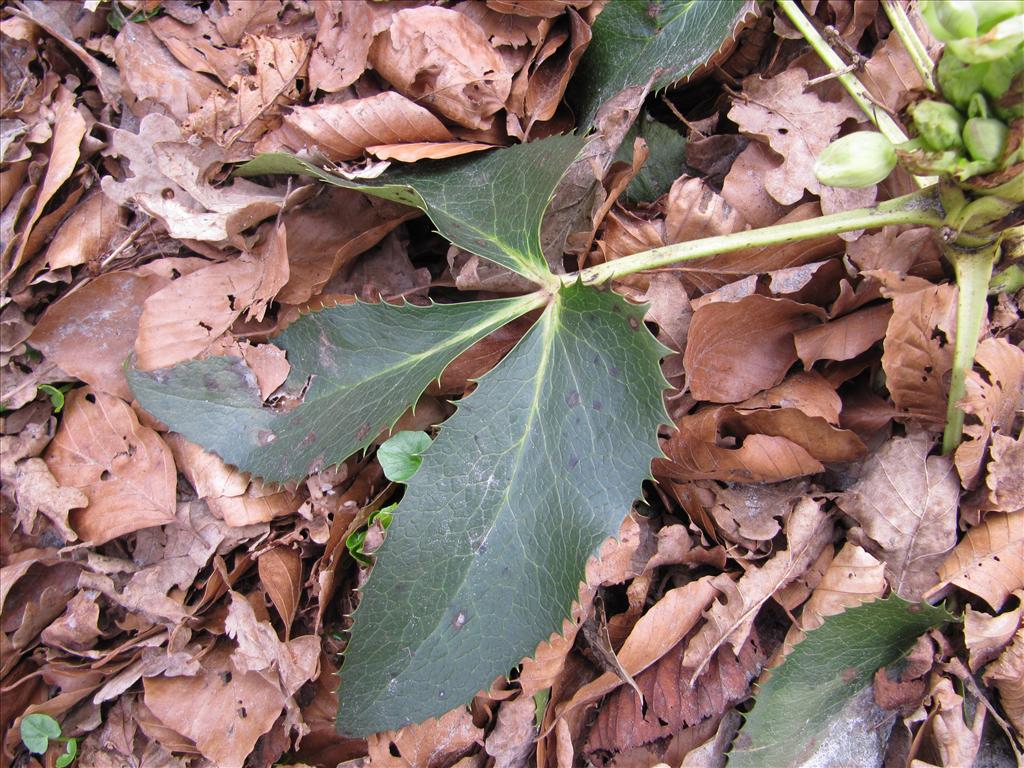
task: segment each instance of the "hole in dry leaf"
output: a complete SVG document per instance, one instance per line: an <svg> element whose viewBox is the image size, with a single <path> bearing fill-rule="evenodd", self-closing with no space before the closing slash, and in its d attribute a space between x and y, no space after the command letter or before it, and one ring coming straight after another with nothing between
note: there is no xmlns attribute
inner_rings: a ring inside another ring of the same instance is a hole
<svg viewBox="0 0 1024 768"><path fill-rule="evenodd" d="M930 340L937 340L941 349L949 343L948 335L941 329L935 326L930 335Z"/></svg>
<svg viewBox="0 0 1024 768"><path fill-rule="evenodd" d="M164 188L161 192L161 197L166 200L174 199L175 193L173 189L169 188Z"/></svg>
<svg viewBox="0 0 1024 768"><path fill-rule="evenodd" d="M100 476L100 480L103 482L108 481L111 477L111 473L107 470L103 470Z"/></svg>
<svg viewBox="0 0 1024 768"><path fill-rule="evenodd" d="M96 399L95 395L90 393L85 396L86 401L90 403L94 404L96 403Z"/></svg>
<svg viewBox="0 0 1024 768"><path fill-rule="evenodd" d="M389 743L389 752L392 756L397 758L400 757L400 753L397 747L394 743Z"/></svg>

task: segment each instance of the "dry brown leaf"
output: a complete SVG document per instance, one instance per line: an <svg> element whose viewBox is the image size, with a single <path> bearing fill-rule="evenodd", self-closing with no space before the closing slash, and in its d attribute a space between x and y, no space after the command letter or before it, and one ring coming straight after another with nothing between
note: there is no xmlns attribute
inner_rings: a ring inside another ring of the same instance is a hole
<svg viewBox="0 0 1024 768"><path fill-rule="evenodd" d="M734 302L719 301L700 306L691 319L684 363L689 388L695 399L716 402L738 402L781 382L789 368L798 359L792 336L796 331L812 326L825 315L818 307L788 300L752 295Z"/></svg>
<svg viewBox="0 0 1024 768"><path fill-rule="evenodd" d="M184 121L208 99L215 94L227 99L228 91L213 80L180 64L170 53L148 25L128 23L123 26L115 41L114 52L125 94L133 111L140 116L152 113L154 105L160 107L179 122Z"/></svg>
<svg viewBox="0 0 1024 768"><path fill-rule="evenodd" d="M339 103L328 103L305 107L295 107L284 119L282 127L275 133L267 136L256 148L264 152L282 143L289 149L321 152L330 160L335 162L359 158L367 147L418 142L452 142L455 138L431 112L395 91L387 91L369 97L353 99Z"/></svg>
<svg viewBox="0 0 1024 768"><path fill-rule="evenodd" d="M247 366L252 372L255 377L262 400L266 400L286 381L290 368L285 351L271 344L262 344L254 346L247 344L241 344L241 350L242 356Z"/></svg>
<svg viewBox="0 0 1024 768"><path fill-rule="evenodd" d="M397 768L446 768L452 765L483 741L483 730L474 725L471 714L465 707L459 707L438 718L416 725L411 725L397 731L392 731L370 736L367 740L371 764ZM392 748L398 752L398 757L393 755Z"/></svg>
<svg viewBox="0 0 1024 768"><path fill-rule="evenodd" d="M1008 597L1015 591L1024 588L1024 509L1006 514L990 513L977 525L969 529L966 535L943 563L939 571L940 581L935 590L951 583L982 598L994 611L1000 611Z"/></svg>
<svg viewBox="0 0 1024 768"><path fill-rule="evenodd" d="M991 460L987 468L986 484L989 490L990 504L994 510L1007 512L1024 508L1024 479L1020 470L1024 463L1024 435L1015 440L1003 435L993 435L991 449Z"/></svg>
<svg viewBox="0 0 1024 768"><path fill-rule="evenodd" d="M256 319L261 319L268 303L287 282L289 269L288 265L285 225L280 223L273 231L269 232L257 252L244 254L236 259L211 265L176 280L147 299L139 323L139 332L135 343L136 365L140 370L152 370L169 366L192 358L209 349L244 311Z"/></svg>
<svg viewBox="0 0 1024 768"><path fill-rule="evenodd" d="M529 17L533 16L546 17L554 17L563 13L569 8L581 9L591 5L593 0L486 0L487 7L496 12L506 14Z"/></svg>
<svg viewBox="0 0 1024 768"><path fill-rule="evenodd" d="M847 257L862 272L866 273L876 270L940 281L944 278L941 257L934 232L931 228L919 227L902 231L896 227L889 226L876 233L866 233L847 246Z"/></svg>
<svg viewBox="0 0 1024 768"><path fill-rule="evenodd" d="M494 145L468 141L462 142L454 141L452 142L415 142L409 143L376 145L367 147L367 152L380 160L392 160L405 163L413 163L423 159L443 159L493 149Z"/></svg>
<svg viewBox="0 0 1024 768"><path fill-rule="evenodd" d="M171 522L175 516L176 471L170 451L156 432L140 424L133 410L123 401L113 396L83 388L76 390L68 396L61 425L46 454L46 463L60 484L81 489L89 499L89 505L72 516L72 524L84 541L99 544L134 531Z"/></svg>
<svg viewBox="0 0 1024 768"><path fill-rule="evenodd" d="M761 606L778 590L801 575L815 560L824 546L830 543L833 529L831 516L822 511L820 503L806 496L796 504L786 523L787 549L778 552L762 566L750 569L735 582L725 573L715 578L713 583L725 596L715 602L706 615L706 622L687 645L682 663L692 684L702 673L716 653L728 642L737 655L745 643Z"/></svg>
<svg viewBox="0 0 1024 768"><path fill-rule="evenodd" d="M973 723L969 726L965 721L964 700L960 695L956 694L948 677L937 677L930 692L933 707L928 723L932 742L937 750L941 766L956 768L973 765L981 742L981 734L985 719L986 711L982 706L975 710ZM911 768L926 768L932 764L915 758L910 764Z"/></svg>
<svg viewBox="0 0 1024 768"><path fill-rule="evenodd" d="M747 222L754 227L768 226L777 222L786 214L787 208L779 204L766 190L764 179L769 172L776 172L782 166L782 158L774 152L759 142L751 141L736 158L724 179L721 197Z"/></svg>
<svg viewBox="0 0 1024 768"><path fill-rule="evenodd" d="M120 205L134 204L163 223L171 236L177 239L224 243L245 229L279 212L283 202L282 189L269 189L244 179L236 179L228 186L213 186L209 180L212 167L229 161L225 151L209 140L197 145L186 141L175 121L163 115L152 113L141 119L138 135L118 128L114 130L108 153L128 160L130 173L122 182L108 176L100 180L103 192Z"/></svg>
<svg viewBox="0 0 1024 768"><path fill-rule="evenodd" d="M497 722L494 728L487 736L484 745L486 753L495 759L495 768L526 768L530 756L533 750L536 734L534 724L536 705L531 696L522 695L514 700L503 702L498 710Z"/></svg>
<svg viewBox="0 0 1024 768"><path fill-rule="evenodd" d="M1017 608L994 616L975 610L967 605L964 616L964 640L969 653L969 669L976 674L985 664L997 657L1010 642L1021 625L1023 605L1018 604ZM1019 591L1015 593L1019 603L1024 601L1024 592Z"/></svg>
<svg viewBox="0 0 1024 768"><path fill-rule="evenodd" d="M952 362L952 349L955 336L956 288L951 284L935 285L916 279L905 279L896 284L889 282L886 293L892 297L893 311L883 343L882 366L886 376L886 386L902 417L923 422L928 427L937 428L944 424L948 386L948 377Z"/></svg>
<svg viewBox="0 0 1024 768"><path fill-rule="evenodd" d="M747 697L752 679L758 672L764 655L753 633L734 656L732 649L720 648L700 677L691 686L683 661L684 643L680 643L654 665L639 675L637 679L644 696L644 707L632 688L623 687L616 691L602 704L593 727L587 737L586 747L588 752L602 750L617 752L665 738L687 726L695 725L707 718L720 715L731 706Z"/></svg>
<svg viewBox="0 0 1024 768"><path fill-rule="evenodd" d="M51 270L96 262L104 254L115 235L120 232L125 220L125 210L114 203L97 189L76 206L71 214L60 226L53 237L46 251L46 261Z"/></svg>
<svg viewBox="0 0 1024 768"><path fill-rule="evenodd" d="M1000 701L1004 711L1018 733L1024 733L1024 627L1017 631L1013 641L993 664L988 667L983 677L987 683L996 687L1000 695Z"/></svg>
<svg viewBox="0 0 1024 768"><path fill-rule="evenodd" d="M315 45L312 51L309 64L310 89L331 93L340 91L354 83L366 69L367 57L373 38L374 6L379 5L362 0L324 0L313 6L318 26Z"/></svg>
<svg viewBox="0 0 1024 768"><path fill-rule="evenodd" d="M716 596L710 578L703 578L668 592L641 617L617 653L619 663L628 674L637 675L671 650L699 621L702 612ZM595 702L621 685L623 680L613 672L607 671L591 682L578 689L570 700L559 705L556 709L557 718L567 717L580 708Z"/></svg>
<svg viewBox="0 0 1024 768"><path fill-rule="evenodd" d="M136 274L128 272L112 272L101 275L75 291L67 294L49 307L33 331L32 344L63 370L98 390L128 400L133 399L124 374L124 365L133 348L145 300L166 285L168 281L158 276Z"/></svg>
<svg viewBox="0 0 1024 768"><path fill-rule="evenodd" d="M875 101L889 112L895 114L903 110L910 101L911 94L925 91L925 83L898 34L890 34L887 38L876 48L858 76L867 87ZM922 40L928 41L930 50L933 54L937 52L936 42L916 12L909 15L916 32Z"/></svg>
<svg viewBox="0 0 1024 768"><path fill-rule="evenodd" d="M285 641L289 639L291 626L298 608L303 584L302 579L302 564L299 552L289 547L276 546L262 554L257 561L260 581L275 607L284 624L285 630Z"/></svg>
<svg viewBox="0 0 1024 768"><path fill-rule="evenodd" d="M95 640L103 634L98 625L100 610L96 600L97 594L86 591L80 591L70 600L64 613L41 633L40 637L44 644L72 650L85 650L92 647Z"/></svg>
<svg viewBox="0 0 1024 768"><path fill-rule="evenodd" d="M810 90L805 90L808 78L806 71L794 67L773 78L765 80L757 76L745 79L743 95L735 100L728 117L738 124L743 133L760 137L769 143L772 149L784 157L780 167L767 169L763 176L764 187L775 200L784 205L800 202L805 189L813 194L821 194L823 189L814 174L813 166L818 156L838 133L843 122L849 119L862 120L863 116L852 100L846 97L840 102L825 102Z"/></svg>
<svg viewBox="0 0 1024 768"><path fill-rule="evenodd" d="M786 654L804 637L805 632L821 627L827 617L841 613L847 609L881 597L885 589L884 564L856 544L847 541L831 563L801 611L799 623L791 626L783 644L782 655Z"/></svg>
<svg viewBox="0 0 1024 768"><path fill-rule="evenodd" d="M809 370L818 360L850 360L864 352L884 337L892 312L891 307L887 305L875 305L828 322L823 325L797 331L794 335L794 341L797 353L804 367Z"/></svg>
<svg viewBox="0 0 1024 768"><path fill-rule="evenodd" d="M202 672L194 676L152 677L143 679L145 704L163 725L192 740L206 758L222 768L240 768L260 737L271 728L284 706L285 698L278 686L268 682L260 673L236 669L231 663L231 645L221 644L203 658Z"/></svg>
<svg viewBox="0 0 1024 768"><path fill-rule="evenodd" d="M522 116L526 118L524 129L528 135L535 123L552 119L561 103L570 79L591 40L592 35L590 27L575 10L570 9L566 13L569 23L569 34L567 44L563 46L556 44L558 38L554 35L549 36L531 64L526 88L524 112Z"/></svg>
<svg viewBox="0 0 1024 768"><path fill-rule="evenodd" d="M420 7L400 11L393 16L389 27L375 39L369 53L369 62L378 73L409 99L429 107L457 123L471 129L488 129L495 114L503 108L510 92L512 75L500 54L491 47L483 30L465 15L453 10L439 7Z"/></svg>
<svg viewBox="0 0 1024 768"><path fill-rule="evenodd" d="M1012 429L1016 413L1024 409L1024 350L1003 339L990 338L980 341L975 356L975 367L982 367L987 373L981 374L972 369L967 375L966 394L960 405L968 417L964 427L963 438L954 455L954 461L965 488L972 489L978 485L989 442L995 433L1006 436Z"/></svg>
<svg viewBox="0 0 1024 768"><path fill-rule="evenodd" d="M931 438L924 433L912 433L905 437L894 437L868 458L857 482L837 499L839 506L859 523L869 542L858 542L885 561L887 577L894 591L906 600L917 601L936 583L938 568L956 541L956 527L959 498L959 484L948 456L928 456L933 444Z"/></svg>

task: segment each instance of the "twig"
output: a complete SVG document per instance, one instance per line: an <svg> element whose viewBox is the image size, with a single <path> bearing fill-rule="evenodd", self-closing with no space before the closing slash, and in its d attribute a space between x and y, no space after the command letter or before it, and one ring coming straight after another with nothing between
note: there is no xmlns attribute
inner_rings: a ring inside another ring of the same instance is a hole
<svg viewBox="0 0 1024 768"><path fill-rule="evenodd" d="M933 62L929 56L924 44L914 29L910 20L902 4L896 0L883 0L883 8L914 65L929 91L936 92L936 87L933 75Z"/></svg>

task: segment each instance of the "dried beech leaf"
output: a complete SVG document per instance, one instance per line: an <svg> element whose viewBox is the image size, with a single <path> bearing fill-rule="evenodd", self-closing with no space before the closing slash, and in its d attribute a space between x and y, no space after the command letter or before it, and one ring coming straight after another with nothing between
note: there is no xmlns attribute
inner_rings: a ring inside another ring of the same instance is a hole
<svg viewBox="0 0 1024 768"><path fill-rule="evenodd" d="M76 390L68 396L60 429L47 451L46 463L60 484L81 489L89 499L89 506L73 515L72 524L84 541L99 544L134 531L167 523L175 519L176 472L170 451L156 432L140 424L134 412L123 400L85 388Z"/></svg>
<svg viewBox="0 0 1024 768"><path fill-rule="evenodd" d="M895 592L906 600L917 600L936 584L938 567L955 543L957 514L959 499L959 483L948 456L929 456L933 441L923 433L913 433L905 437L894 437L869 457L857 482L836 501L841 508L857 520L870 542L864 545L886 562L886 575Z"/></svg>
<svg viewBox="0 0 1024 768"><path fill-rule="evenodd" d="M383 732L369 737L367 743L371 763L412 768L444 768L455 763L483 740L483 730L474 725L472 717L467 708L459 707L436 719L417 725L411 725L396 731ZM396 760L391 750L397 751L400 759Z"/></svg>
<svg viewBox="0 0 1024 768"><path fill-rule="evenodd" d="M833 526L831 517L821 510L820 503L810 498L803 498L796 504L786 524L787 549L780 551L763 565L749 570L735 582L724 574L715 578L714 583L722 591L726 599L715 601L707 615L707 622L688 644L683 661L692 682L698 678L718 650L727 642L731 645L734 653L738 653L745 642L760 608L775 592L801 575L819 555L822 548L831 541Z"/></svg>
<svg viewBox="0 0 1024 768"><path fill-rule="evenodd" d="M276 546L260 556L257 562L260 581L278 612L284 624L286 641L290 635L290 628L299 605L302 587L302 565L299 553L290 547Z"/></svg>
<svg viewBox="0 0 1024 768"><path fill-rule="evenodd" d="M966 535L943 563L939 571L940 577L939 587L951 583L980 597L996 611L1000 611L1006 600L1014 591L1024 588L1024 509L1007 514L989 514L977 525L969 529Z"/></svg>
<svg viewBox="0 0 1024 768"><path fill-rule="evenodd" d="M1016 609L1010 610L995 616L979 611L967 606L964 615L964 640L969 652L970 671L977 673L985 664L997 657L1010 642L1021 625L1023 606L1019 604ZM1020 602L1024 597L1024 593L1019 591L1014 594Z"/></svg>
<svg viewBox="0 0 1024 768"><path fill-rule="evenodd" d="M1008 718L1019 733L1024 732L1024 627L1017 631L1013 641L993 664L988 667L984 675L985 682L994 686L999 692L1000 701Z"/></svg>
<svg viewBox="0 0 1024 768"><path fill-rule="evenodd" d="M991 460L988 466L986 484L990 492L990 499L993 509L1000 511L1010 511L1024 509L1024 479L1020 470L1024 463L1024 434L1016 440L998 434L993 436L991 448Z"/></svg>
<svg viewBox="0 0 1024 768"><path fill-rule="evenodd" d="M871 346L884 337L892 312L891 307L884 305L877 305L866 308L819 326L797 331L794 335L794 341L798 355L805 368L810 369L818 360L849 360L868 350Z"/></svg>

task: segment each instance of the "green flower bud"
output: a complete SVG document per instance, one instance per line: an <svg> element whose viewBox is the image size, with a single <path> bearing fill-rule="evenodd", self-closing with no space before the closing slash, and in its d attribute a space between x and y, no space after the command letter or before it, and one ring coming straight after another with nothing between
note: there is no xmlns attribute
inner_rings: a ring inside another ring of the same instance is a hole
<svg viewBox="0 0 1024 768"><path fill-rule="evenodd" d="M975 117L966 121L963 132L963 141L972 159L984 162L993 162L998 160L1002 155L1008 135L1008 127L998 119Z"/></svg>
<svg viewBox="0 0 1024 768"><path fill-rule="evenodd" d="M964 119L958 110L953 105L943 102L929 100L916 103L911 109L915 127L919 135L932 150L939 151L962 148L961 134L963 129Z"/></svg>
<svg viewBox="0 0 1024 768"><path fill-rule="evenodd" d="M865 187L882 181L891 173L896 164L896 153L890 141L879 132L857 132L833 141L818 157L814 169L818 181L828 186L847 188Z"/></svg>

